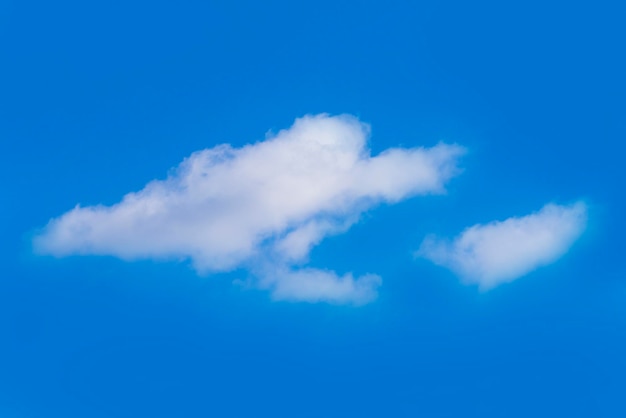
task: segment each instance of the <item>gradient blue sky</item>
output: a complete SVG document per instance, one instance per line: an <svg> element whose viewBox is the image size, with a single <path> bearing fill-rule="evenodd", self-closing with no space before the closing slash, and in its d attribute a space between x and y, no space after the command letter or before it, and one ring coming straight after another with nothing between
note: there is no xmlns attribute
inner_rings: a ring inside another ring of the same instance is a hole
<svg viewBox="0 0 626 418"><path fill-rule="evenodd" d="M0 171L4 198L0 210L0 417L321 417L626 417L626 268L622 260L626 232L623 154L626 131L626 75L624 9L618 2L291 2L60 2L2 1L0 5ZM239 146L264 139L266 132L288 128L298 116L322 113L354 115L373 127L369 144L374 154L390 147L433 146L440 141L461 143L468 151L462 160L463 173L449 182L447 195L418 197L368 210L348 232L327 238L311 252L309 266L359 274L374 272L384 279L377 300L363 306L274 301L266 291L231 284L250 275L246 269L200 277L187 262L124 261L109 257L48 257L33 254L31 241L38 228L77 205L112 204L167 172L194 151L224 143ZM526 215L551 202L566 204L582 199L587 203L589 222L583 235L558 262L485 292L464 284L450 271L413 256L427 233L451 238L470 225Z"/></svg>

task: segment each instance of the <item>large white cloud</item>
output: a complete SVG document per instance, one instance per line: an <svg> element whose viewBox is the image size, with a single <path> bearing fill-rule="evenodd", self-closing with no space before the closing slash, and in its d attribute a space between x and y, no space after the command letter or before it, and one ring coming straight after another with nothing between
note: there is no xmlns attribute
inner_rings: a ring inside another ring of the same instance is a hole
<svg viewBox="0 0 626 418"><path fill-rule="evenodd" d="M467 229L451 241L439 239L433 236L426 238L417 254L450 269L462 278L466 283L477 284L483 289L488 289L503 283L512 281L542 266L552 263L565 254L585 229L587 220L587 207L582 201L571 205L564 206L553 204L547 204L538 212L522 217L515 217L483 225L476 225Z"/></svg>
<svg viewBox="0 0 626 418"><path fill-rule="evenodd" d="M311 248L328 235L343 232L357 221L362 212L380 203L394 203L414 195L443 192L445 182L458 172L456 164L464 149L456 145L440 144L431 148L389 149L373 157L366 146L370 127L351 116L331 116L323 114L297 119L293 126L264 141L238 148L222 145L194 153L180 164L167 179L151 181L140 191L127 194L117 205L78 207L51 221L34 240L35 249L41 253L63 256L74 254L92 254L111 255L126 259L190 259L198 272L209 273L244 267L256 272L259 284L272 290L274 298L342 303L364 303L375 298L380 279L369 274L356 279L350 275L340 276L325 270L297 269L307 258Z"/></svg>

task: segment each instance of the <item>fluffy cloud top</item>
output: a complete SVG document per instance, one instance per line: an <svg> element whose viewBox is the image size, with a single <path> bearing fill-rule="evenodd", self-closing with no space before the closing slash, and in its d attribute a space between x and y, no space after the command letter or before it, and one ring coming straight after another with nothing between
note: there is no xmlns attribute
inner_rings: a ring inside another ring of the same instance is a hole
<svg viewBox="0 0 626 418"><path fill-rule="evenodd" d="M418 255L429 259L439 265L449 268L461 277L467 283L477 284L483 289L488 289L503 283L512 281L542 266L552 263L565 254L585 229L587 220L587 207L582 201L568 206L549 204L537 212L523 217L513 217L504 221L494 222L484 225L475 225L465 230L451 242L431 236L424 240L420 249Z"/></svg>
<svg viewBox="0 0 626 418"><path fill-rule="evenodd" d="M194 153L180 164L167 179L151 181L141 191L127 194L117 205L78 207L51 221L35 239L34 244L38 252L60 256L79 254L113 255L128 260L147 258L164 259L190 259L198 271L208 273L245 267L260 273L258 283L272 290L274 298L343 303L364 303L374 298L381 279L371 275L355 278L350 275L340 276L324 270L293 269L306 260L311 248L328 235L344 231L354 223L362 212L380 203L394 203L414 195L443 192L445 183L457 173L456 162L464 149L455 145L440 144L431 148L391 148L373 157L366 146L370 127L351 116L330 116L324 114L297 119L293 126L264 141L238 148L222 145Z"/></svg>

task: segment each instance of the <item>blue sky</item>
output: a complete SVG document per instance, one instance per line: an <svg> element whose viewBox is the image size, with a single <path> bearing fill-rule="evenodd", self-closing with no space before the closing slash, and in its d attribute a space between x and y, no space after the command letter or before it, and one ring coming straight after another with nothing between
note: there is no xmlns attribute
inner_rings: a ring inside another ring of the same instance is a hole
<svg viewBox="0 0 626 418"><path fill-rule="evenodd" d="M620 259L626 230L623 162L626 104L623 9L617 2L576 3L568 2L324 2L21 2L1 2L0 165L5 200L1 206L0 343L0 417L342 417L346 416L435 417L622 417L626 415L626 269ZM231 146L212 161L219 143ZM115 206L133 191L133 202Z"/></svg>

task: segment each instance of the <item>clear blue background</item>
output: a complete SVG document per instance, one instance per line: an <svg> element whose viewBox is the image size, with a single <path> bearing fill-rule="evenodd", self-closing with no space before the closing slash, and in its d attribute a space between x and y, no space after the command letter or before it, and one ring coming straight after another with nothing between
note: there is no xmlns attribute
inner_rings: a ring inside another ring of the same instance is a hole
<svg viewBox="0 0 626 418"><path fill-rule="evenodd" d="M0 1L0 171L2 198L0 209L0 417L523 417L626 417L626 269L624 265L626 96L625 11L619 2L317 1L313 2L11 1ZM372 150L456 141L469 148L463 175L451 182L448 196L420 198L372 211L348 233L325 240L311 255L311 266L382 275L384 282L378 301L362 308L272 302L264 291L243 291L230 283L245 272L198 278L186 263L125 262L101 257L55 259L31 255L30 242L34 229L77 204L111 204L155 178L161 178L190 152L224 142L238 145L263 139L266 131L288 127L295 117L317 112L352 113L373 125ZM557 263L484 294L459 283L451 273L411 256L427 232L453 236L468 225L530 213L550 201L565 203L582 198L590 204L590 224L583 238Z"/></svg>

